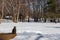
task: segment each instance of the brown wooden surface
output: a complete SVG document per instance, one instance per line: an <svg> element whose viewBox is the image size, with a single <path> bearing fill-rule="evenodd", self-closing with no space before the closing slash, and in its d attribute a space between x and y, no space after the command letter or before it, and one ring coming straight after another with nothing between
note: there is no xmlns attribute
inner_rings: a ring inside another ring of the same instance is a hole
<svg viewBox="0 0 60 40"><path fill-rule="evenodd" d="M0 40L8 40L13 38L17 35L15 34L5 33L1 33L0 36Z"/></svg>
<svg viewBox="0 0 60 40"><path fill-rule="evenodd" d="M12 33L0 33L0 40L8 40L14 38L16 35L16 28L15 25L12 31Z"/></svg>

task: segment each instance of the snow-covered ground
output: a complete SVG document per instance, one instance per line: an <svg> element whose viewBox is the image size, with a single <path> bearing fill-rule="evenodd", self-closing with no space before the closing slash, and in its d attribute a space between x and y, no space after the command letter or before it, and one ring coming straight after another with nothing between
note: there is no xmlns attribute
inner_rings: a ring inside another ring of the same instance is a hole
<svg viewBox="0 0 60 40"><path fill-rule="evenodd" d="M60 40L60 34L44 34L44 35L36 33L20 33L19 35L17 34L18 35L14 38L10 40Z"/></svg>
<svg viewBox="0 0 60 40"><path fill-rule="evenodd" d="M15 23L7 21L8 22L2 22L0 25L0 33L6 33L11 32L14 26L16 26L17 32L17 36L13 39L11 40L60 40L60 31L59 33L60 29L60 23L40 23L36 22L38 23L34 22L28 22L30 23L26 22L21 22ZM38 33L39 33L39 34L38 35ZM40 34L42 35L39 35Z"/></svg>
<svg viewBox="0 0 60 40"><path fill-rule="evenodd" d="M45 34L60 34L59 29L60 31L60 23L39 23L31 22L33 23L29 22L30 23L26 22L20 22L16 23L10 22L12 23L1 23L0 26L0 31L3 32L11 32L11 30L12 30L14 26L16 26L17 32L17 33L26 32L24 31L31 32L35 32Z"/></svg>

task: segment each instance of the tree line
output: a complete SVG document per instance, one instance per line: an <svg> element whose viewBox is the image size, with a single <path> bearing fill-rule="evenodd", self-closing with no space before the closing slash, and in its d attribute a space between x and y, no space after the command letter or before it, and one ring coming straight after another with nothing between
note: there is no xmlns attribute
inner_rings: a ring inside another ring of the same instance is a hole
<svg viewBox="0 0 60 40"><path fill-rule="evenodd" d="M28 20L26 21L30 22L31 19L34 19L34 22L38 22L43 20L43 22L46 22L48 20L51 22L60 22L60 3L59 5L58 1L54 0L17 0L19 1L15 0L4 0L6 1L3 0L1 4L2 4L1 8L2 7L1 13L0 11L0 16L3 18L5 18L5 16L10 16L8 17L12 16L12 18L11 18L14 22L23 21L24 22L27 17ZM8 4L7 5L7 3L8 3ZM9 17L9 19L10 19L10 18Z"/></svg>

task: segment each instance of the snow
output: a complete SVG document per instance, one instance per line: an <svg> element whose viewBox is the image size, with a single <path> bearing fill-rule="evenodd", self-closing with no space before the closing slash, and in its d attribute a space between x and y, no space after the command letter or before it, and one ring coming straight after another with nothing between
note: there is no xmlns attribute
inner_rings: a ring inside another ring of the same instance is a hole
<svg viewBox="0 0 60 40"><path fill-rule="evenodd" d="M7 22L3 21L0 25L0 33L7 33L11 32L14 26L16 26L17 31L17 35L14 39L10 39L13 40L60 40L60 31L59 33L60 29L60 23L45 23L33 22L28 22L30 23L26 22L21 22L15 23L9 20ZM41 36L42 34L42 37L41 38L38 36ZM38 33L41 34L41 35L38 35ZM25 34L25 32L26 32L26 33ZM37 38L38 38L39 39L37 39Z"/></svg>
<svg viewBox="0 0 60 40"><path fill-rule="evenodd" d="M60 34L60 32L58 32L60 29L60 23L36 23L32 22L34 23L29 22L31 23L25 22L20 22L16 23L10 22L12 23L1 23L0 26L0 31L3 32L11 32L11 31L15 25L17 29L17 33L25 32L25 31L29 32L33 32L45 34Z"/></svg>
<svg viewBox="0 0 60 40"><path fill-rule="evenodd" d="M39 36L37 33L33 33L23 32L25 33L21 33L14 38L13 40L39 40L36 38L40 37L44 37L40 34Z"/></svg>
<svg viewBox="0 0 60 40"><path fill-rule="evenodd" d="M17 36L11 40L60 40L60 34L47 34L41 35L43 34L38 35L38 33L31 33L25 32L27 33L22 32L24 33L20 33L19 36L17 33Z"/></svg>

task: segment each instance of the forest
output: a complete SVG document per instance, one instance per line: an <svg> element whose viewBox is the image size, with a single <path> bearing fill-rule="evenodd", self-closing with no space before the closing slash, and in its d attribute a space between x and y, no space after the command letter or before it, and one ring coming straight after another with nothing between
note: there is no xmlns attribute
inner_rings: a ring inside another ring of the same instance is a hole
<svg viewBox="0 0 60 40"><path fill-rule="evenodd" d="M20 21L25 22L26 18L27 19L27 23L28 21L29 23L32 18L34 22L39 22L44 21L42 22L47 22L48 19L50 22L56 22L54 23L59 22L60 22L60 0L0 0L0 23L3 19L12 20L13 22L17 22L16 23Z"/></svg>

